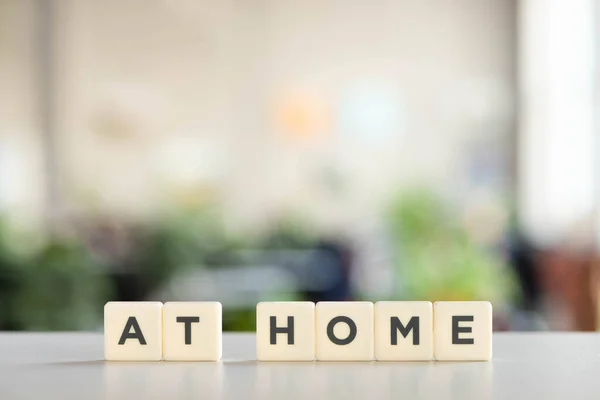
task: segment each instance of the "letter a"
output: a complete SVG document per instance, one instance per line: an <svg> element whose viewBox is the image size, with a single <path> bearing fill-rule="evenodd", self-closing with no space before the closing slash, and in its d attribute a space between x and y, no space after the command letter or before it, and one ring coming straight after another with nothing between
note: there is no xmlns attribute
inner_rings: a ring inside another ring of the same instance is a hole
<svg viewBox="0 0 600 400"><path fill-rule="evenodd" d="M118 345L124 345L127 339L137 339L142 346L147 344L140 327L135 317L129 317L119 341ZM133 332L130 333L131 328L133 328Z"/></svg>

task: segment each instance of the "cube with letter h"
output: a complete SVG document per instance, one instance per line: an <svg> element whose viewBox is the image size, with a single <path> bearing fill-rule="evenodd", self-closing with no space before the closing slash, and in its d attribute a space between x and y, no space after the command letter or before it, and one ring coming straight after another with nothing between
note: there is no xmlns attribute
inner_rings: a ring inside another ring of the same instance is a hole
<svg viewBox="0 0 600 400"><path fill-rule="evenodd" d="M257 357L259 361L312 361L315 357L315 337L314 332L315 322L314 318L315 312L315 304L311 302L262 302L257 304L256 313Z"/></svg>

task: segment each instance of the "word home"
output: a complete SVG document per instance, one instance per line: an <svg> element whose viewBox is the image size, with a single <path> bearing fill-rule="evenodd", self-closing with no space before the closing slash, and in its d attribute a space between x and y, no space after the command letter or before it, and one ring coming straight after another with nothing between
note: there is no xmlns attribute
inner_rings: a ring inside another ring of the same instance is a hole
<svg viewBox="0 0 600 400"><path fill-rule="evenodd" d="M492 308L489 302L425 302L384 301L374 304L370 302L320 302L316 304L309 302L263 302L258 304L256 320L257 359L261 361L369 361L373 360L384 361L485 361L490 360L492 355Z"/></svg>

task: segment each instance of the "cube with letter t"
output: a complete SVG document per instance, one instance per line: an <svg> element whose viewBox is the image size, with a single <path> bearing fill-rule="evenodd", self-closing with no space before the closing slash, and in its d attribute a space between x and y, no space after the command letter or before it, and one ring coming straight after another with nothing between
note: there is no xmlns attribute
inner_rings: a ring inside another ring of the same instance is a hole
<svg viewBox="0 0 600 400"><path fill-rule="evenodd" d="M257 359L261 361L312 361L315 357L315 305L311 302L262 302L257 304L256 316Z"/></svg>
<svg viewBox="0 0 600 400"><path fill-rule="evenodd" d="M164 341L163 358L167 361L220 361L222 354L222 306L220 302L166 302L163 309L163 327Z"/></svg>
<svg viewBox="0 0 600 400"><path fill-rule="evenodd" d="M435 342L434 351L435 359L441 361L486 361L491 359L492 355L492 307L490 303L485 301L461 302L442 302L434 303L434 330Z"/></svg>
<svg viewBox="0 0 600 400"><path fill-rule="evenodd" d="M132 361L161 361L163 340L162 333L162 313L163 305L159 302L108 302L104 308L104 338L105 360Z"/></svg>

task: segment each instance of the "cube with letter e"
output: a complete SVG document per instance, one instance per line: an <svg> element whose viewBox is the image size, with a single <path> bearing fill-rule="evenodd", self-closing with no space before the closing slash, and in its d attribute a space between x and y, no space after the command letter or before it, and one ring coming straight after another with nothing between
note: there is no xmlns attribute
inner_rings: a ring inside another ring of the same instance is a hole
<svg viewBox="0 0 600 400"><path fill-rule="evenodd" d="M434 303L434 355L436 360L443 361L486 361L491 359L492 355L492 307L490 303L485 301L461 302L442 302Z"/></svg>

